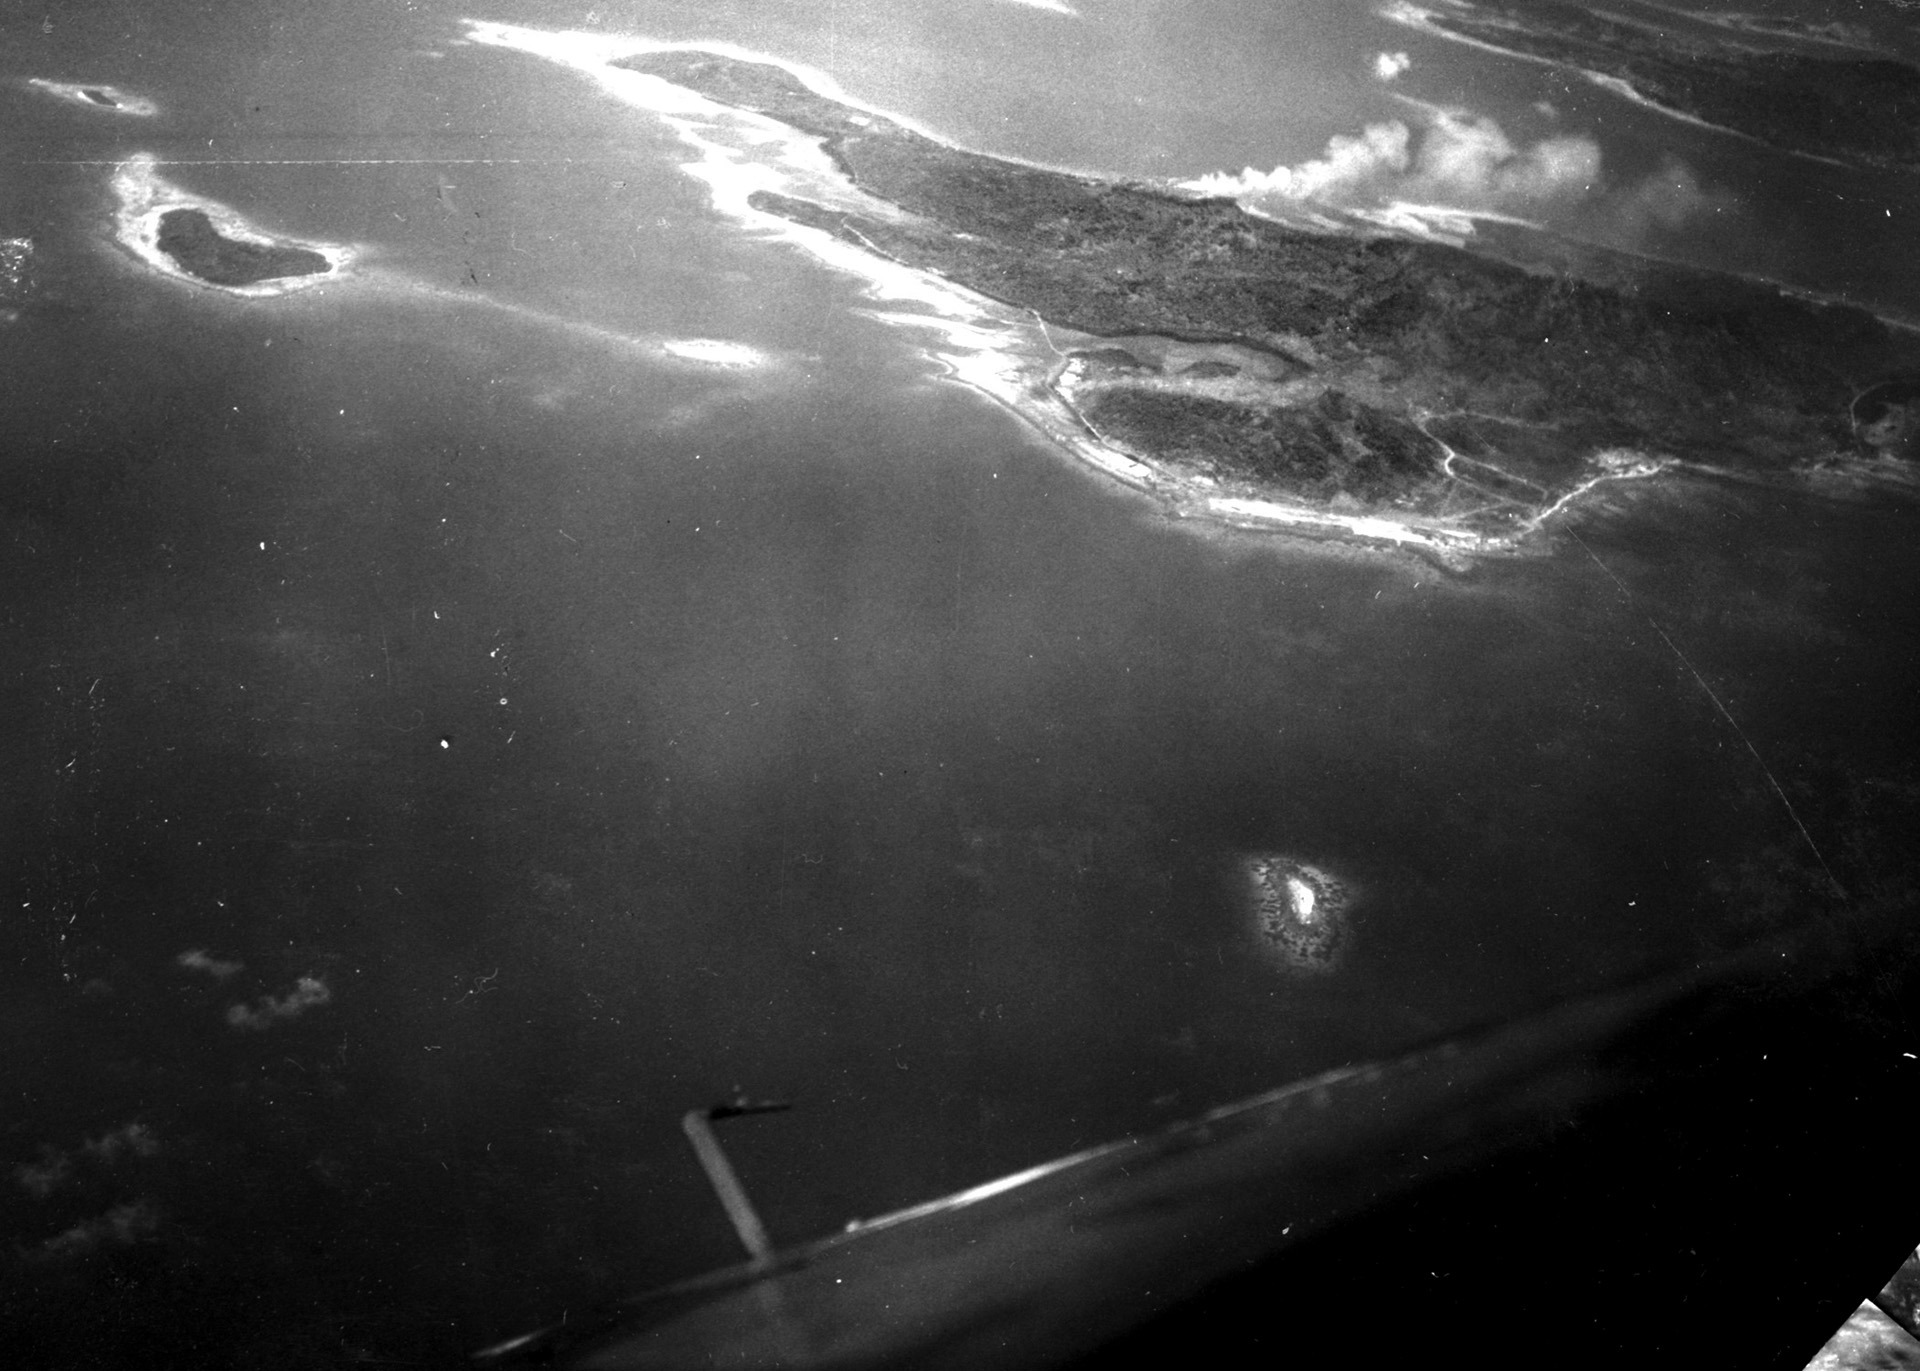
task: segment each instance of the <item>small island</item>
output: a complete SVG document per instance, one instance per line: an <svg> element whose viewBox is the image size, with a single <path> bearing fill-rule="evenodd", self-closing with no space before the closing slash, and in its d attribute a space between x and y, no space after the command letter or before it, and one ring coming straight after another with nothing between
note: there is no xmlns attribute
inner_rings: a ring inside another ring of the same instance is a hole
<svg viewBox="0 0 1920 1371"><path fill-rule="evenodd" d="M1391 542L1448 556L1511 550L1585 492L1688 465L1757 480L1805 480L1863 455L1850 405L1862 385L1920 370L1920 340L1856 308L1812 303L1740 278L1589 252L1590 279L1523 266L1443 244L1302 230L1253 215L1232 201L1060 172L965 151L816 92L782 66L679 48L620 58L610 65L666 80L718 103L774 119L820 142L858 195L837 206L760 188L750 207L829 234L896 264L937 275L1033 320L1055 360L1015 406L1040 417L1065 410L1081 434L1063 439L1101 467L1186 511L1240 524Z"/></svg>
<svg viewBox="0 0 1920 1371"><path fill-rule="evenodd" d="M1286 968L1297 972L1326 973L1338 967L1347 936L1346 917L1354 898L1345 883L1324 870L1279 854L1258 854L1242 859L1241 872L1257 938Z"/></svg>
<svg viewBox="0 0 1920 1371"><path fill-rule="evenodd" d="M167 210L160 216L157 246L187 272L208 283L224 286L243 286L281 278L327 273L334 267L325 255L309 249L248 242L221 235L204 211L193 207Z"/></svg>
<svg viewBox="0 0 1920 1371"><path fill-rule="evenodd" d="M1852 414L1857 439L1866 451L1880 458L1909 461L1920 460L1920 375L1887 382L1871 387L1854 400Z"/></svg>
<svg viewBox="0 0 1920 1371"><path fill-rule="evenodd" d="M229 206L193 194L166 180L159 172L160 162L150 153L137 153L116 165L110 186L115 197L114 228L116 240L139 262L175 282L196 284L250 299L270 298L340 279L358 254L352 246L295 239L261 230Z"/></svg>
<svg viewBox="0 0 1920 1371"><path fill-rule="evenodd" d="M110 85L98 83L82 84L42 78L28 78L25 85L62 100L95 110L136 117L151 117L157 113L157 106L150 100L130 94Z"/></svg>

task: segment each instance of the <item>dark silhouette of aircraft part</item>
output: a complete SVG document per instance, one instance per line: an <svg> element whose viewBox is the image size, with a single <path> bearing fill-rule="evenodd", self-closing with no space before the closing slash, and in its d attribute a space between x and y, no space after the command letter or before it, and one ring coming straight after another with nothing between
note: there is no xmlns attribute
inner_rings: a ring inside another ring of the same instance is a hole
<svg viewBox="0 0 1920 1371"><path fill-rule="evenodd" d="M712 1123L733 1117L786 1111L791 1105L784 1102L755 1102L737 1096L732 1102L686 1112L681 1121L683 1129L753 1265L762 1266L772 1259L773 1250L766 1231L713 1130Z"/></svg>
<svg viewBox="0 0 1920 1371"><path fill-rule="evenodd" d="M1641 1151L1642 1113L1690 1098L1725 1059L1727 1033L1743 1056L1747 1028L1852 981L1909 976L1915 965L1913 911L1903 908L1868 917L1823 919L1731 955L1452 1036L1391 1059L1340 1068L1214 1110L1170 1127L1079 1152L786 1249L772 1249L709 1125L760 1108L741 1102L688 1114L683 1122L748 1253L748 1261L624 1301L594 1317L513 1339L476 1355L484 1366L550 1366L611 1371L721 1367L1040 1371L1101 1354L1149 1325L1207 1305L1226 1284L1340 1234L1383 1207L1435 1193L1467 1172L1630 1105L1622 1152ZM1749 1092L1745 1077L1730 1084L1735 1100ZM1810 1074L1833 1074L1816 1054ZM1701 1057L1688 1043L1720 1043Z"/></svg>

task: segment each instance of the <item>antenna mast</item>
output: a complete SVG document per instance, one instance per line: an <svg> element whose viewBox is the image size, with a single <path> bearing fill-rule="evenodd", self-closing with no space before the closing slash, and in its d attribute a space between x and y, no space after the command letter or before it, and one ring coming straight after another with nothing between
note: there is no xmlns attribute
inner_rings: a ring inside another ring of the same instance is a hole
<svg viewBox="0 0 1920 1371"><path fill-rule="evenodd" d="M789 1110L788 1102L752 1101L738 1095L733 1101L687 1112L682 1119L682 1127L754 1267L769 1263L773 1250L768 1235L716 1135L712 1124L727 1118Z"/></svg>

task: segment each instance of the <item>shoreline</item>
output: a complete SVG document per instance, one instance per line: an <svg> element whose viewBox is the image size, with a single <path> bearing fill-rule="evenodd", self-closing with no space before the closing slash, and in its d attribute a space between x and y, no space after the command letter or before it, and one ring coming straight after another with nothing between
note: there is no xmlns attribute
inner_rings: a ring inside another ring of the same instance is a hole
<svg viewBox="0 0 1920 1371"><path fill-rule="evenodd" d="M1870 32L1864 30L1847 36L1808 23L1757 13L1719 13L1695 10L1677 10L1669 12L1688 21L1751 37L1834 48L1871 57L1890 57L1901 60L1898 53L1874 41ZM1769 18L1788 27L1769 26Z"/></svg>
<svg viewBox="0 0 1920 1371"><path fill-rule="evenodd" d="M1083 463L1136 490L1156 497L1174 517L1207 519L1237 530L1287 533L1312 539L1349 539L1375 546L1420 553L1452 570L1464 570L1473 557L1514 554L1522 550L1522 535L1504 538L1428 520L1398 519L1376 514L1347 514L1250 494L1222 493L1217 482L1174 472L1131 451L1128 446L1099 432L1060 385L1082 348L1058 354L1043 383L1044 393L1065 415L1073 430L1070 435L1052 432L1037 422L1034 413L1014 404L1008 407ZM1080 338L1102 337L1075 330Z"/></svg>
<svg viewBox="0 0 1920 1371"><path fill-rule="evenodd" d="M1863 170L1858 164L1792 148L1782 147L1763 138L1703 119L1662 103L1644 94L1626 79L1564 63L1558 63L1589 83L1637 106L1687 125L1764 148L1779 154L1850 171ZM1525 57L1521 52L1507 52L1510 57Z"/></svg>
<svg viewBox="0 0 1920 1371"><path fill-rule="evenodd" d="M1193 305L1212 268L1138 266L1141 293L1129 305L1085 263L1115 261L1114 274L1143 249L1145 224L1168 225L1185 252L1224 253L1221 280L1284 282L1311 291L1319 271L1352 271L1391 259L1419 285L1463 270L1404 235L1306 231L1253 214L1228 197L1046 171L956 148L870 107L840 101L831 82L791 64L717 45L557 33L469 21L469 40L552 60L666 124L698 156L680 169L709 185L712 207L762 241L785 243L863 283L874 320L934 335L922 352L950 380L998 402L1075 463L1152 500L1173 518L1419 554L1453 569L1537 547L1549 525L1600 487L1658 477L1684 463L1664 450L1684 438L1691 393L1682 373L1624 430L1591 402L1568 415L1565 441L1490 439L1486 423L1529 426L1524 409L1506 413L1497 388L1476 404L1473 383L1382 331L1350 333L1315 316ZM1061 209L1140 216L1070 249L1016 215L1002 230L996 204L1018 211L1053 196ZM1629 313L1586 338L1594 349L1641 335L1698 351L1704 328ZM1582 317L1577 300L1556 334L1572 331L1575 351L1516 372L1535 386L1583 376ZM1765 477L1799 483L1831 454L1811 452ZM1518 282L1527 272L1497 257L1459 252L1462 261L1497 263ZM1208 244L1240 236L1251 257ZM1254 365L1234 352L1267 354L1281 366ZM1620 287L1577 284L1600 301ZM1461 452L1425 425L1444 422ZM1772 404L1805 403L1790 385Z"/></svg>
<svg viewBox="0 0 1920 1371"><path fill-rule="evenodd" d="M815 66L722 39L660 40L632 34L617 35L576 30L548 30L490 20L464 19L467 29L460 41L474 45L506 48L546 59L594 78L603 71L619 75L623 70L612 65L615 60L657 53L681 52L706 54L782 69L821 98L898 126L946 148L1024 168L1080 178L1118 183L1122 178L1100 168L1039 161L1009 153L974 147L911 116L864 100L846 91L831 74ZM1136 183L1173 193L1178 183L1135 178ZM750 112L727 106L742 116ZM693 96L682 86L673 88Z"/></svg>
<svg viewBox="0 0 1920 1371"><path fill-rule="evenodd" d="M469 40L545 58L585 76L617 100L662 118L700 157L681 170L709 185L714 208L761 238L786 243L862 281L877 307L863 312L881 322L938 335L924 351L948 379L996 402L1077 465L1152 501L1169 517L1210 523L1224 529L1286 535L1311 543L1335 542L1415 555L1457 572L1482 557L1518 555L1538 530L1522 526L1510 535L1484 533L1436 519L1334 510L1224 489L1147 459L1100 433L1055 385L1076 342L1104 336L1091 330L1049 323L1031 310L902 261L865 238L797 222L748 203L757 192L791 193L794 180L808 181L815 201L842 212L902 220L908 212L859 187L822 145L821 137L773 117L714 100L665 79L611 65L614 60L658 52L688 52L730 57L733 45L649 42L641 39L550 32L469 20ZM823 99L837 99L816 87L833 84L796 65L757 54L736 59L779 67ZM751 160L724 140L729 121L758 133ZM1231 339L1295 364L1299 359L1259 339ZM1202 202L1207 198L1168 187L1166 198ZM893 115L855 103L853 109L892 121ZM1195 342L1225 343L1232 335L1192 336ZM831 184L817 181L823 163L831 169Z"/></svg>

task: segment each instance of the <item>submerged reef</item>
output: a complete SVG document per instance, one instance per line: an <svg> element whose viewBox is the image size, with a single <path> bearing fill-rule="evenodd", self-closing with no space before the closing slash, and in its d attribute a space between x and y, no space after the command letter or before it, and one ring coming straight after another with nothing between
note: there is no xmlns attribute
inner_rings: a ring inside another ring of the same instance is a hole
<svg viewBox="0 0 1920 1371"><path fill-rule="evenodd" d="M1291 968L1308 972L1327 972L1336 965L1346 938L1346 914L1352 898L1345 884L1321 869L1278 854L1256 854L1242 860L1243 877L1259 937Z"/></svg>

